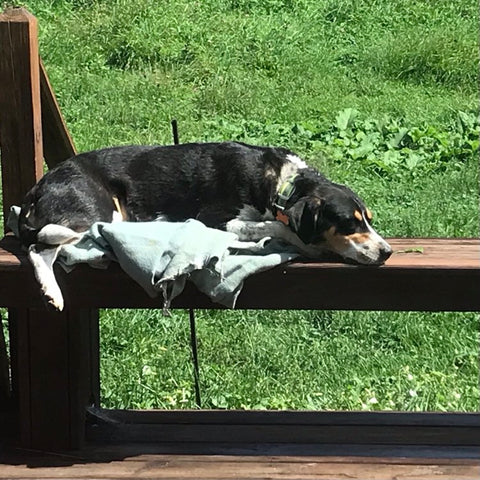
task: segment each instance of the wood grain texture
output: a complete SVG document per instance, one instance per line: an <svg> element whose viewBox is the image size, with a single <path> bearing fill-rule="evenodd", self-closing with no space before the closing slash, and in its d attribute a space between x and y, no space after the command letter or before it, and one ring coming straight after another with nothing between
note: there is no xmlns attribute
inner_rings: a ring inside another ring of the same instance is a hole
<svg viewBox="0 0 480 480"><path fill-rule="evenodd" d="M398 458L359 457L351 456L312 456L230 455L142 454L111 461L102 461L99 455L89 461L88 457L77 456L29 455L25 453L23 457L17 453L17 457L11 456L12 462L0 464L0 478L49 478L76 479L81 478L114 479L140 479L147 478L197 480L204 479L234 479L238 480L267 479L319 479L338 480L343 479L396 480L400 479L419 480L477 480L480 475L478 460L449 460ZM18 464L23 461L28 464Z"/></svg>
<svg viewBox="0 0 480 480"><path fill-rule="evenodd" d="M90 440L95 442L120 443L142 442L147 438L149 442L202 443L244 444L257 442L264 444L282 443L289 444L332 444L379 445L480 446L480 414L474 413L463 414L441 413L370 412L266 411L172 411L90 410L87 435Z"/></svg>
<svg viewBox="0 0 480 480"><path fill-rule="evenodd" d="M76 150L74 144L62 115L55 95L44 66L40 61L40 83L42 112L43 148L45 160L50 169L67 159L76 154Z"/></svg>
<svg viewBox="0 0 480 480"><path fill-rule="evenodd" d="M0 15L0 136L4 219L6 219L10 206L21 202L25 193L43 176L43 156L41 111L39 58L37 34L37 20L23 8L10 8Z"/></svg>
<svg viewBox="0 0 480 480"><path fill-rule="evenodd" d="M480 311L480 296L477 291L480 280L480 239L417 239L389 239L396 252L383 267L355 266L331 262L304 263L293 262L253 276L247 280L237 303L237 308L266 309L326 309L432 311ZM113 264L106 270L97 270L81 265L68 275L57 269L57 275L68 306L75 307L110 308L162 308L161 298L151 299L135 282L122 272L118 264ZM0 241L0 306L24 306L26 302L40 307L42 303L29 263L16 240L8 237ZM222 308L197 291L193 286L187 283L187 288L173 303L173 308ZM423 253L416 253L419 246L423 247Z"/></svg>

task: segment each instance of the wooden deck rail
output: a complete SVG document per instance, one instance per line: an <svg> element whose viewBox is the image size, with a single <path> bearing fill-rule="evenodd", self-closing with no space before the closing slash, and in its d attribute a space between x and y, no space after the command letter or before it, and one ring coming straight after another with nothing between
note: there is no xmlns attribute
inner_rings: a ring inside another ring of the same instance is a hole
<svg viewBox="0 0 480 480"><path fill-rule="evenodd" d="M104 412L90 408L91 427L86 431L86 408L99 405L99 371L98 308L110 307L159 308L161 299L151 299L115 264L102 272L82 265L68 275L56 270L67 306L63 313L51 313L44 308L30 265L16 240L9 235L0 242L0 306L8 308L10 342L11 398L5 403L0 397L0 432L4 434L7 423L11 426L11 434L23 447L51 450L78 448L84 445L87 432L95 441L170 441L206 445L203 451L211 451L216 440L226 444L237 432L245 442L252 441L322 445L326 443L411 445L426 447L430 445L476 447L480 446L480 414L373 414L314 412L238 413L184 412ZM391 239L396 252L384 267L372 268L330 263L291 263L248 278L238 302L238 308L463 311L480 311L478 288L480 277L480 244L478 240L444 239ZM50 167L70 156L75 150L62 119L45 72L39 63L36 19L23 9L7 9L0 17L0 134L4 213L11 205L20 203L25 193L42 174L44 158ZM219 308L190 286L172 305L176 308ZM6 351L0 343L0 357Z"/></svg>
<svg viewBox="0 0 480 480"><path fill-rule="evenodd" d="M323 309L429 311L480 311L480 239L444 239L417 238L413 239L389 239L395 252L384 267L354 266L336 263L311 263L293 262L256 275L247 280L237 303L237 308L260 309ZM56 272L69 308L162 308L162 297L152 299L114 263L106 270L97 270L81 265L68 275L59 268ZM7 237L0 241L0 306L41 308L43 304L27 258L14 237ZM192 285L172 303L174 308L222 308L197 291Z"/></svg>
<svg viewBox="0 0 480 480"><path fill-rule="evenodd" d="M106 271L80 266L68 274L57 268L57 275L65 295L67 311L59 314L46 313L29 263L15 238L7 235L0 243L0 306L13 307L10 320L14 349L12 366L18 400L21 438L24 445L57 448L81 446L85 438L85 407L99 402L98 325L97 308L161 308L161 299L152 299L114 263ZM480 311L480 241L471 239L416 239L390 239L395 252L385 266L369 268L335 263L290 263L251 277L247 280L238 301L238 308L291 309L421 310ZM240 428L242 439L264 438L265 442L274 440L303 443L348 442L348 438L363 439L360 443L431 444L480 445L480 414L450 415L449 420L442 414L389 416L380 422L381 414L371 418L345 412L329 419L329 414L296 413L290 427L283 426L281 414L263 415L262 426ZM157 426L152 425L152 417L130 415L121 429L116 418L114 430L109 425L91 430L96 439L139 441L142 437L159 441L166 436L172 440L193 442L213 440L216 432L227 439L238 427L249 423L247 411L240 423L234 413L223 413L223 428L218 427L218 416L214 427L194 421L195 413L187 421L184 414L165 413L159 417ZM219 308L191 285L173 304L173 308ZM146 425L141 425L145 418L149 419Z"/></svg>

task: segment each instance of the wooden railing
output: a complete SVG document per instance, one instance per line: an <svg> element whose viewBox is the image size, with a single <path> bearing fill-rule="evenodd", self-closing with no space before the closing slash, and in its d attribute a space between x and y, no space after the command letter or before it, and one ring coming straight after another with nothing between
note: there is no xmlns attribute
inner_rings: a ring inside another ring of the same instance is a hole
<svg viewBox="0 0 480 480"><path fill-rule="evenodd" d="M23 446L44 449L65 449L80 447L85 441L86 407L99 405L98 308L160 308L161 300L151 298L115 264L106 270L94 270L82 265L69 274L56 271L66 302L66 310L61 313L51 313L44 306L29 263L17 240L9 234L0 243L0 306L9 308L11 384L6 375L0 375L11 398L3 401L3 410L14 416L11 433ZM461 311L480 311L480 242L473 239L418 239L390 239L395 252L385 266L371 268L332 263L290 263L249 278L238 300L238 308ZM244 439L255 439L260 430L265 441L316 442L347 442L361 437L363 443L400 442L413 444L435 444L480 445L480 414L380 414L292 412L266 414L229 412L212 414L198 412L180 413L154 412L139 414L116 412L111 423L96 425L97 438L132 439L139 441L160 438L166 433L179 441L223 441L241 430ZM23 9L10 9L0 15L0 137L4 211L6 216L11 205L20 203L25 193L43 175L43 158L50 167L72 155L75 151L44 70L39 60L35 18ZM220 308L189 285L183 294L174 301L173 308ZM0 366L6 362L5 348L0 341Z"/></svg>

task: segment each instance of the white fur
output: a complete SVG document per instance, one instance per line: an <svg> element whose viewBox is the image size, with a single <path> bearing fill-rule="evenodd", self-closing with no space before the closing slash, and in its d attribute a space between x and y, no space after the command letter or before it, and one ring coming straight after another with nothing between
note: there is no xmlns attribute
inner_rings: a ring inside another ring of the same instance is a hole
<svg viewBox="0 0 480 480"><path fill-rule="evenodd" d="M47 302L58 311L62 311L64 307L64 300L59 286L54 275L53 266L62 245L77 242L83 237L84 233L78 233L67 227L55 224L48 224L41 229L37 235L37 239L40 243L52 246L41 248L38 244L34 244L29 247L28 256L34 270L34 274L40 286L40 288Z"/></svg>
<svg viewBox="0 0 480 480"><path fill-rule="evenodd" d="M54 248L37 249L37 245L32 245L29 247L28 256L33 267L35 276L40 286L42 292L46 299L47 303L51 305L58 311L62 311L64 307L64 300L59 286L56 280L53 269L53 265L58 255L61 246L52 247Z"/></svg>
<svg viewBox="0 0 480 480"><path fill-rule="evenodd" d="M288 161L296 165L298 169L304 169L308 168L308 166L301 158L296 155L292 154L287 154L286 157Z"/></svg>
<svg viewBox="0 0 480 480"><path fill-rule="evenodd" d="M48 224L41 229L37 234L37 238L39 242L44 243L48 245L56 245L70 243L78 241L82 238L83 234L74 231L70 228L55 224Z"/></svg>
<svg viewBox="0 0 480 480"><path fill-rule="evenodd" d="M381 260L383 251L384 252L392 251L390 245L373 229L365 215L363 213L363 219L367 227L369 235L366 241L359 243L350 240L347 249L339 253L344 257L355 261L361 264L379 264Z"/></svg>
<svg viewBox="0 0 480 480"><path fill-rule="evenodd" d="M254 221L259 222L267 220L274 220L273 213L267 209L265 213L261 214L256 208L250 205L245 204L239 212L237 219L245 221Z"/></svg>
<svg viewBox="0 0 480 480"><path fill-rule="evenodd" d="M258 241L266 237L278 239L296 247L302 254L313 258L318 257L325 252L323 248L312 246L314 245L305 245L295 233L287 226L281 222L277 221L248 221L237 218L226 223L226 231L234 233L238 236L240 241Z"/></svg>
<svg viewBox="0 0 480 480"><path fill-rule="evenodd" d="M123 217L121 213L121 212L114 210L112 216L112 223L116 223L121 222L123 221Z"/></svg>
<svg viewBox="0 0 480 480"><path fill-rule="evenodd" d="M308 165L301 159L297 156L292 154L287 154L286 157L289 163L284 164L280 171L280 174L277 183L277 192L286 181L292 176L297 174L299 170L308 168Z"/></svg>

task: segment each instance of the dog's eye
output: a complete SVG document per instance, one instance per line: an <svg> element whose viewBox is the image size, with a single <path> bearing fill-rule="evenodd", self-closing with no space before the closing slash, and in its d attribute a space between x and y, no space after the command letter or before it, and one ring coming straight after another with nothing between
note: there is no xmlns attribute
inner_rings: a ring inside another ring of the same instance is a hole
<svg viewBox="0 0 480 480"><path fill-rule="evenodd" d="M348 218L346 219L342 219L338 221L336 231L340 234L345 235L349 235L355 232L356 227L355 220L353 219Z"/></svg>

